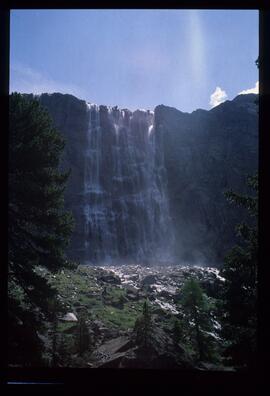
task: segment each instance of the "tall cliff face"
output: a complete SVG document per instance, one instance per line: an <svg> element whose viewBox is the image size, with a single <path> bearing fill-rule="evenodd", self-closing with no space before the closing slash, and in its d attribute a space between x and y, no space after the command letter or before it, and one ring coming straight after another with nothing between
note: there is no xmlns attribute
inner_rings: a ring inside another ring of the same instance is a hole
<svg viewBox="0 0 270 396"><path fill-rule="evenodd" d="M87 263L106 263L115 261L134 262L172 262L174 234L168 206L167 179L161 138L153 131L153 113L139 110L132 112L128 110L120 110L116 107L97 106L78 101L73 104L76 99L67 95L42 95L39 100L50 112L56 125L66 138L67 142L63 166L72 168L72 174L66 194L66 206L73 211L76 223L76 228L69 253L74 258ZM62 110L58 105L62 99Z"/></svg>
<svg viewBox="0 0 270 396"><path fill-rule="evenodd" d="M222 262L224 255L235 244L235 225L246 217L246 213L239 208L231 207L227 202L224 196L224 192L230 189L243 193L247 192L246 181L246 175L252 175L258 168L258 108L254 102L257 95L241 95L216 107L209 111L199 110L189 114L164 106L158 106L155 111L156 130L165 135L164 144L165 165L168 177L169 205L174 221L176 238L175 255L185 262L204 263L215 265Z"/></svg>
<svg viewBox="0 0 270 396"><path fill-rule="evenodd" d="M75 221L75 226L68 253L71 258L77 260L82 260L84 256L84 218L82 209L84 202L83 196L84 174L84 153L87 141L86 131L88 127L88 120L85 102L78 99L70 95L54 94L52 95L44 94L39 97L41 103L49 112L55 125L65 138L66 142L62 163L63 169L71 169L71 173L69 177L65 194L65 204L67 209L72 211Z"/></svg>
<svg viewBox="0 0 270 396"><path fill-rule="evenodd" d="M138 110L133 112L89 104L70 95L54 94L42 94L39 99L42 105L48 109L56 126L66 138L66 146L62 162L64 168L72 168L66 192L66 205L74 214L76 226L69 250L70 257L85 263L121 262L203 262L210 264L218 264L227 250L234 242L234 226L243 214L227 205L223 192L231 188L241 192L245 192L245 174L251 174L257 169L258 155L258 131L255 95L242 95L209 111L199 110L189 114L164 106L158 106L154 113Z"/></svg>

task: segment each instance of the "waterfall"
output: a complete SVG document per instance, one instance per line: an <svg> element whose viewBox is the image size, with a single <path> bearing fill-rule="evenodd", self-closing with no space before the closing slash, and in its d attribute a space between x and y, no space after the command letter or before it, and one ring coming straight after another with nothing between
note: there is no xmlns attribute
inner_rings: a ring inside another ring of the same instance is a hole
<svg viewBox="0 0 270 396"><path fill-rule="evenodd" d="M85 153L83 219L84 217L84 241L85 263L138 262L165 262L172 259L171 254L174 237L172 222L170 217L167 193L167 180L163 152L162 135L156 136L153 112L142 110L130 111L126 109L121 110L116 107L99 106L87 103L87 109L89 117Z"/></svg>

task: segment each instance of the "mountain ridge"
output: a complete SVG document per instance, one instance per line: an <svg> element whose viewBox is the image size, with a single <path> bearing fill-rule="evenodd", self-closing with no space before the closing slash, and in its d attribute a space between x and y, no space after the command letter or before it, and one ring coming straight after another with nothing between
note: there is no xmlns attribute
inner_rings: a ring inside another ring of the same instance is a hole
<svg viewBox="0 0 270 396"><path fill-rule="evenodd" d="M226 253L237 241L234 231L235 225L245 218L245 213L239 209L230 207L224 196L225 191L232 189L240 193L247 193L246 176L258 170L258 122L257 105L252 103L256 100L257 94L239 95L231 101L227 101L210 110L197 109L191 113L184 113L174 108L163 105L156 105L152 130L147 123L151 116L146 110L145 117L141 112L132 123L132 134L135 144L134 149L138 150L139 159L135 161L138 177L143 177L143 166L141 162L145 155L145 143L149 137L149 130L153 131L159 148L156 152L157 158L164 157L164 175L170 213L173 223L175 238L173 257L176 263L202 264L220 266ZM84 247L82 243L85 233L84 228L85 216L82 209L85 202L82 198L85 179L85 151L89 126L89 111L84 101L68 94L42 94L39 98L40 103L49 111L55 125L66 138L67 143L62 163L64 168L72 168L72 173L66 190L66 205L74 214L76 225L69 252L72 258L81 261L84 256ZM117 107L99 106L95 111L99 119L103 140L99 149L102 154L101 181L107 185L107 194L111 194L114 183L110 181L116 168L117 160L112 151L116 141L115 115L119 113L122 118L122 136L129 122ZM130 180L130 187L126 186L123 191L127 194L130 188L135 188L136 176L126 169L127 157L120 158L122 170ZM130 228L135 220L136 205L134 202L133 209L129 206L126 225ZM138 180L137 192L143 187L143 179ZM142 236L133 230L135 240L139 241ZM122 153L126 150L124 140L119 146ZM123 180L117 189L123 188ZM140 218L146 217L141 213Z"/></svg>
<svg viewBox="0 0 270 396"><path fill-rule="evenodd" d="M60 95L73 98L79 101L98 106L104 106L108 108L117 108L120 110L127 110L133 113L137 111L153 112L154 113L156 108L160 106L165 106L163 107L174 109L184 114L192 114L195 112L206 112L211 111L228 102L235 102L240 101L243 103L251 102L257 98L259 94L252 94L254 93L246 94L240 94L236 95L233 99L229 100L229 99L210 109L206 109L200 108L195 109L190 112L185 112L175 107L164 104L159 104L154 107L154 109L146 109L136 108L135 110L131 110L127 107L120 108L118 105L110 105L110 106L103 104L99 104L90 102L84 99L79 98L72 94L68 93L64 94L60 92L47 93L45 92L40 94L36 94L22 93L22 95L35 97L38 98L44 95L52 96L55 95Z"/></svg>

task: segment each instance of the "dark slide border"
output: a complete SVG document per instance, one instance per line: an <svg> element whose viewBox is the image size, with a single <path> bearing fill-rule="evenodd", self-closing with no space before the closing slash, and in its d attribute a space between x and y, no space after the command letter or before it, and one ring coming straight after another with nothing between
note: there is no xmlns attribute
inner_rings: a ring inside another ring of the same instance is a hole
<svg viewBox="0 0 270 396"><path fill-rule="evenodd" d="M64 389L73 394L80 393L82 389L90 395L99 395L106 391L106 395L111 395L114 391L128 395L133 392L139 395L149 390L154 393L158 390L166 395L187 394L193 394L196 390L200 394L259 394L267 377L266 370L268 361L266 352L270 337L266 335L266 320L269 309L268 280L266 270L269 264L266 259L267 255L267 230L270 235L268 224L270 198L267 189L267 178L270 167L267 162L270 148L270 54L269 50L270 26L270 0L261 1L251 0L241 1L237 0L215 1L194 0L184 1L169 0L165 2L145 1L114 2L110 1L69 1L65 0L9 1L2 0L0 7L0 79L1 119L3 127L1 129L1 156L2 186L1 197L3 201L1 207L1 223L3 230L1 249L2 258L0 268L1 272L0 281L1 293L0 300L4 305L0 312L5 312L5 320L1 320L1 356L4 370L0 374L0 381L5 384L8 391L16 393L22 391L17 387L23 383L23 390L37 394L44 391L48 393L55 387L57 391ZM259 345L259 363L257 372L198 372L161 370L77 369L73 368L61 369L7 368L7 330L5 324L7 320L7 247L7 223L8 191L7 187L8 117L9 69L10 9L28 9L91 8L100 8L176 9L260 9L259 79L260 83L259 108L259 233L260 237L259 246L259 327L258 335Z"/></svg>

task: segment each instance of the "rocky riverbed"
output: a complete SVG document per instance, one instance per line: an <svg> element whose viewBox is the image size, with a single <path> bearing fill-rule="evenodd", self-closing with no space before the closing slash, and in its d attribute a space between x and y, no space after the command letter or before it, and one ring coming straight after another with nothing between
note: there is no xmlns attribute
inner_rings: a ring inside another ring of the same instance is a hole
<svg viewBox="0 0 270 396"><path fill-rule="evenodd" d="M114 265L112 266L80 266L75 270L63 270L55 275L50 275L50 282L57 288L59 302L62 308L58 315L57 335L59 340L59 358L62 366L89 367L104 367L167 368L190 368L192 364L192 352L181 344L175 345L172 340L172 333L175 320L181 319L182 315L181 300L181 291L185 281L191 277L197 279L213 308L210 314L213 325L213 330L209 336L218 343L220 339L220 323L216 307L222 287L224 281L216 268L195 266L166 266ZM150 309L154 328L152 349L148 353L148 359L145 359L145 352L140 350L134 341L134 327L137 319L141 316L143 305L147 299ZM78 353L78 337L81 337L81 328L82 318L87 329L88 339L84 352Z"/></svg>
<svg viewBox="0 0 270 396"><path fill-rule="evenodd" d="M120 278L121 282L121 287L127 290L128 294L134 298L136 296L145 295L153 304L157 304L164 310L174 314L179 314L176 302L184 282L191 276L197 278L210 296L214 296L218 295L218 290L224 280L219 274L218 268L195 266L154 266L148 267L137 265L123 265L121 266L109 266L101 267L103 270L111 272Z"/></svg>

